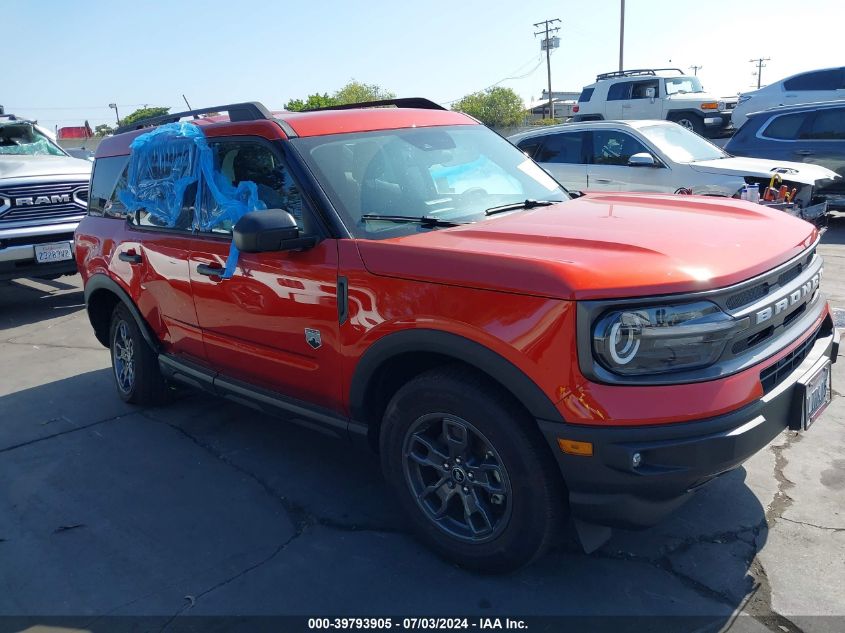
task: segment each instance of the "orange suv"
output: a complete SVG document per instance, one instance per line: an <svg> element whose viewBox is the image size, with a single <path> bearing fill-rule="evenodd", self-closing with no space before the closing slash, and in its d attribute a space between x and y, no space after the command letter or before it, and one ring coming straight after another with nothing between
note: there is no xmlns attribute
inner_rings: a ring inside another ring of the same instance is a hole
<svg viewBox="0 0 845 633"><path fill-rule="evenodd" d="M270 112L257 102L222 106L150 119L101 142L96 157L88 213L75 233L75 248L91 323L98 341L110 348L118 394L130 403L160 402L174 383L186 384L368 445L380 455L383 471L421 539L442 555L467 567L495 571L512 569L533 560L557 537L563 518L570 517L587 552L602 544L613 526L644 527L661 520L701 485L736 467L785 429L806 430L829 403L831 367L838 353L838 337L819 287L822 270L816 227L785 214L735 199L611 193L574 197L515 147L470 117L419 99L400 99L299 113Z"/></svg>

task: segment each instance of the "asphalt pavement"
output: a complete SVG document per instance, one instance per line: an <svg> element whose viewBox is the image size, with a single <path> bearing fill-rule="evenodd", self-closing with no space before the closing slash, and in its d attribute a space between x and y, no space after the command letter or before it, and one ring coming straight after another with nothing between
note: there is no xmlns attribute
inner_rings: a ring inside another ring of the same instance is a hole
<svg viewBox="0 0 845 633"><path fill-rule="evenodd" d="M69 616L80 630L110 630L105 616L160 616L155 628L172 628L187 616L316 615L624 616L617 624L644 615L680 616L666 630L845 631L845 399L845 365L834 369L834 402L807 434L784 433L740 468L714 481L663 524L642 532L617 531L606 545L590 556L581 553L570 532L562 533L559 548L534 565L510 576L485 576L466 572L438 559L413 538L381 478L377 460L365 450L207 395L187 392L166 407L142 408L126 405L116 395L107 351L95 340L86 316L79 277L51 281L17 280L0 288L0 616L27 616L24 627L0 619L0 630L36 630L39 624L57 625ZM845 307L845 220L834 220L821 248L826 258L823 286L835 306Z"/></svg>

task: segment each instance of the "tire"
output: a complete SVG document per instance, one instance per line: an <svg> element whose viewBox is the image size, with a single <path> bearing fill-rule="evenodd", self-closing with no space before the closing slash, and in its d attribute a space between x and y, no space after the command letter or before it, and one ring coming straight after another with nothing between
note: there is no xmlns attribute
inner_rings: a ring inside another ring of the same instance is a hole
<svg viewBox="0 0 845 633"><path fill-rule="evenodd" d="M705 126L701 117L694 114L677 114L679 115L674 115L669 119L688 129L702 136L705 136Z"/></svg>
<svg viewBox="0 0 845 633"><path fill-rule="evenodd" d="M388 404L381 429L380 448L383 472L420 539L441 556L466 568L489 573L512 571L530 563L544 553L554 538L559 536L566 505L563 483L546 443L530 416L497 384L462 367L454 366L427 371L401 387Z"/></svg>
<svg viewBox="0 0 845 633"><path fill-rule="evenodd" d="M136 321L128 309L122 302L118 302L112 314L109 339L113 371L118 394L125 402L141 405L161 404L166 398L168 389L160 370L157 356L143 337Z"/></svg>

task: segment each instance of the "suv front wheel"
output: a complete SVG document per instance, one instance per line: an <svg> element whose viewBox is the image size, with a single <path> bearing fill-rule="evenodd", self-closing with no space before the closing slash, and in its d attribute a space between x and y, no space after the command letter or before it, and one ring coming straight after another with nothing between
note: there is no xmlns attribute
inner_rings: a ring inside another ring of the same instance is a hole
<svg viewBox="0 0 845 633"><path fill-rule="evenodd" d="M126 402L134 404L155 404L163 401L167 393L167 386L162 376L156 355L144 339L137 323L125 305L119 302L113 311L110 329L110 348L114 375L119 396Z"/></svg>
<svg viewBox="0 0 845 633"><path fill-rule="evenodd" d="M388 405L382 427L380 447L383 470L420 539L444 557L465 567L491 573L516 569L542 555L558 532L565 504L562 482L545 443L530 417L492 382L459 366L425 372L402 387Z"/></svg>
<svg viewBox="0 0 845 633"><path fill-rule="evenodd" d="M691 131L703 136L705 132L705 127L703 119L698 115L687 113L685 113L670 116L670 120L671 120Z"/></svg>

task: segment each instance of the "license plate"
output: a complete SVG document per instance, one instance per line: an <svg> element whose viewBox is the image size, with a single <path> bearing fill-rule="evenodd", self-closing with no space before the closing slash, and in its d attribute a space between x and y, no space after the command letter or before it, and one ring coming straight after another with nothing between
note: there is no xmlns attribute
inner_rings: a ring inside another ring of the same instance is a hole
<svg viewBox="0 0 845 633"><path fill-rule="evenodd" d="M804 430L809 429L811 425L815 422L825 409L831 400L832 387L831 378L831 363L827 362L810 377L806 384L806 388L804 398Z"/></svg>
<svg viewBox="0 0 845 633"><path fill-rule="evenodd" d="M64 242L60 243L54 243L35 245L35 257L37 263L51 263L69 260L73 259L72 247L70 242Z"/></svg>

